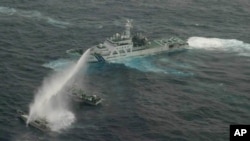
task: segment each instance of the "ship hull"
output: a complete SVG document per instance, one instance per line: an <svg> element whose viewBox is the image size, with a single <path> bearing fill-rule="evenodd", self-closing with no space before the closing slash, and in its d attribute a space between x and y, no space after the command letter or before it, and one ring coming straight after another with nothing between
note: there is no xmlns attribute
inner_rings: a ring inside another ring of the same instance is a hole
<svg viewBox="0 0 250 141"><path fill-rule="evenodd" d="M31 126L40 130L44 132L46 132L50 130L47 126L42 124L39 122L38 123L35 119L35 121L30 121L32 122L28 123L28 125L32 125ZM27 123L28 117L29 116L25 114L21 114L20 116L19 114L19 118L25 122L26 123Z"/></svg>
<svg viewBox="0 0 250 141"><path fill-rule="evenodd" d="M127 53L120 54L114 55L100 56L104 58L101 60L97 59L97 57L93 57L93 56L88 58L88 62L93 63L104 62L105 59L105 62L111 62L113 61L122 59L132 57L147 56L156 54L163 53L167 51L179 49L183 49L188 47L188 45L180 45L182 46L177 46L173 48L171 48L168 46L161 46L148 48L146 49L138 50Z"/></svg>

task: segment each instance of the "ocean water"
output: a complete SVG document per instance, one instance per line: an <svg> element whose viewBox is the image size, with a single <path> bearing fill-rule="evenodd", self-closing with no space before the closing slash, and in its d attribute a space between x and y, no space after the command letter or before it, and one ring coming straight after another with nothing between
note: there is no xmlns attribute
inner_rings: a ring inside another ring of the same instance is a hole
<svg viewBox="0 0 250 141"><path fill-rule="evenodd" d="M250 30L249 26L250 20L250 0L211 0L207 1L199 0L157 0L153 1L147 0L131 0L125 1L105 0L101 1L95 0L88 1L70 0L30 1L26 0L18 1L0 0L0 76L1 80L0 87L0 141L46 141L50 140L57 141L140 141L225 141L229 140L229 124L249 124L250 112L250 90L249 86L250 80L250 43L249 36ZM101 42L114 33L122 32L126 19L133 19L133 32L141 32L151 39L167 38L174 36L187 40L190 45L187 49L173 51L151 56L136 58L130 58L110 63L88 65L76 78L74 86L84 88L87 92L97 94L104 98L102 105L95 107L74 103L70 103L67 107L73 114L75 119L63 130L45 133L28 126L17 118L16 110L18 109L28 112L29 108L45 79L56 73L60 73L76 62L78 58L72 58L66 55L66 50L74 48L82 48L87 50L91 46Z"/></svg>

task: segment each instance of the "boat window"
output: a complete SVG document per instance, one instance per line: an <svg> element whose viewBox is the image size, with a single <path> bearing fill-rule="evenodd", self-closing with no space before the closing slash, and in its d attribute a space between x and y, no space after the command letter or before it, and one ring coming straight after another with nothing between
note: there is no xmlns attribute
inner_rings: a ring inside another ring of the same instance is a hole
<svg viewBox="0 0 250 141"><path fill-rule="evenodd" d="M40 121L36 120L34 122L38 123L39 125L40 123Z"/></svg>
<svg viewBox="0 0 250 141"><path fill-rule="evenodd" d="M173 48L175 46L172 44L168 46L170 47L168 48Z"/></svg>
<svg viewBox="0 0 250 141"><path fill-rule="evenodd" d="M123 53L125 53L125 51L123 50L118 51L122 54Z"/></svg>

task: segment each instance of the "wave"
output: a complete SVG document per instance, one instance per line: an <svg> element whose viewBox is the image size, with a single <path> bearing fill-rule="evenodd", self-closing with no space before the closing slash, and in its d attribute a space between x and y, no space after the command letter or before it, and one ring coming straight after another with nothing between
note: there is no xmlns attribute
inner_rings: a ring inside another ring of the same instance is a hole
<svg viewBox="0 0 250 141"><path fill-rule="evenodd" d="M47 22L47 23L56 27L62 28L66 28L67 26L71 25L70 23L54 19L50 17L44 15L40 12L35 10L24 10L18 9L7 7L1 7L0 5L0 14L11 15L21 16L22 17L36 19L41 20Z"/></svg>
<svg viewBox="0 0 250 141"><path fill-rule="evenodd" d="M54 26L62 28L65 28L70 25L70 23L57 20L53 19L49 17L46 17L46 19L48 23L53 25Z"/></svg>
<svg viewBox="0 0 250 141"><path fill-rule="evenodd" d="M234 52L238 54L238 55L245 56L250 56L250 44L244 42L236 39L225 39L215 38L197 37L190 37L188 40L188 41L190 48L195 49L215 50L223 51Z"/></svg>
<svg viewBox="0 0 250 141"><path fill-rule="evenodd" d="M14 15L12 14L16 13L16 9L7 7L0 7L0 13L10 15Z"/></svg>

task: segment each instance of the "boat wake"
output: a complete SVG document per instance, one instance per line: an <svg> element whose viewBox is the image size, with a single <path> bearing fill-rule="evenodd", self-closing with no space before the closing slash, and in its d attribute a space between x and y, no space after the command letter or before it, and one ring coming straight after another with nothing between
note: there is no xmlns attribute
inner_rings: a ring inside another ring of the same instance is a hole
<svg viewBox="0 0 250 141"><path fill-rule="evenodd" d="M187 71L184 70L192 69L192 68L189 64L185 64L176 62L173 60L169 60L168 57L160 57L163 55L154 55L154 57L149 56L147 57L137 57L129 58L113 61L112 62L112 63L123 64L128 67L133 68L139 70L143 72L151 72L169 74L179 76L190 76L195 75L191 72ZM234 39L223 39L215 38L195 37L191 37L188 39L189 47L191 49L200 49L212 51L223 51L232 53L236 53L237 55L244 56L249 56L250 58L250 44L245 43L241 41ZM60 60L53 61L49 63L44 65L44 66L55 70L58 71L70 64L74 60L58 59Z"/></svg>
<svg viewBox="0 0 250 141"><path fill-rule="evenodd" d="M133 68L143 72L149 72L160 73L178 76L183 77L193 76L194 75L193 73L188 71L184 71L185 69L189 69L192 67L190 65L175 62L172 60L168 60L168 59L157 56L150 56L148 57L141 57L130 59L126 59L114 61L113 63L123 64L128 67L131 68ZM168 64L170 65L167 65Z"/></svg>
<svg viewBox="0 0 250 141"><path fill-rule="evenodd" d="M114 63L118 63L126 65L127 67L134 68L143 72L153 72L160 73L169 74L177 76L190 76L194 75L193 73L188 71L188 70L192 70L192 66L188 64L180 63L179 63L173 59L168 59L168 57L160 58L163 55L156 55L152 57L144 57L125 59L112 62ZM250 44L245 43L241 41L234 39L222 39L216 38L194 37L189 37L188 42L191 50L192 49L202 49L212 51L220 51L234 53L241 56L246 56L250 57Z"/></svg>
<svg viewBox="0 0 250 141"><path fill-rule="evenodd" d="M69 68L59 72L57 72L46 79L44 81L42 85L38 90L37 95L36 93L34 101L30 106L29 117L27 122L30 123L29 122L34 120L38 118L45 118L49 123L50 128L54 131L58 131L62 129L66 128L74 122L75 118L74 114L70 111L68 103L66 96L67 92L65 89L66 86L69 86L74 83L74 78L80 70L84 67L86 67L86 57L88 56L89 50L87 50L81 57L76 64L70 66Z"/></svg>
<svg viewBox="0 0 250 141"><path fill-rule="evenodd" d="M38 11L32 10L28 11L26 10L17 9L8 7L4 7L0 6L0 14L3 14L12 16L16 15L14 16L19 16L27 18L40 20L42 21L46 21L47 23L56 27L63 28L65 28L70 25L70 23L54 19L50 17L44 15Z"/></svg>
<svg viewBox="0 0 250 141"><path fill-rule="evenodd" d="M188 40L189 45L191 49L203 49L213 51L221 51L232 52L236 53L241 56L249 56L250 58L250 44L245 43L242 41L241 41L234 39L224 39L214 38L196 37L190 37Z"/></svg>

